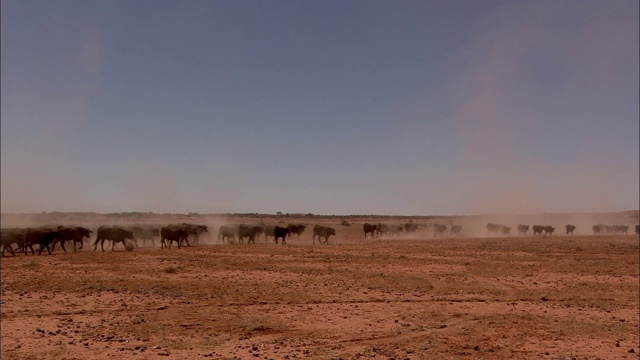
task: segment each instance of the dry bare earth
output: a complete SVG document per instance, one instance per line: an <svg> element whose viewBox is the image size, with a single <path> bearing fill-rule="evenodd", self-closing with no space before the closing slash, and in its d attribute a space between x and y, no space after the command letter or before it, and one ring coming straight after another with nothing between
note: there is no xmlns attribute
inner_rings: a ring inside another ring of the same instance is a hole
<svg viewBox="0 0 640 360"><path fill-rule="evenodd" d="M432 359L523 359L633 359L638 358L639 257L638 236L605 236L391 240L361 240L361 225L354 225L347 231L340 229L329 245L312 246L309 231L286 246L268 244L205 246L166 250L150 248L132 251L63 253L57 251L54 256L18 256L1 259L2 290L1 357L7 359L169 358L264 359Z"/></svg>

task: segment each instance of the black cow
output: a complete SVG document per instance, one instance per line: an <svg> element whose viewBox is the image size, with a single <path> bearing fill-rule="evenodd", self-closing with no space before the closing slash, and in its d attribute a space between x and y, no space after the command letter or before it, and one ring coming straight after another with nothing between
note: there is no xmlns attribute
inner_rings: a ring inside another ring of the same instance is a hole
<svg viewBox="0 0 640 360"><path fill-rule="evenodd" d="M569 224L565 226L566 231L566 235L573 234L573 233L576 228L576 226Z"/></svg>
<svg viewBox="0 0 640 360"><path fill-rule="evenodd" d="M487 230L489 234L498 233L502 230L502 225L492 223L488 223L486 226Z"/></svg>
<svg viewBox="0 0 640 360"><path fill-rule="evenodd" d="M418 229L418 225L410 222L404 225L404 229L406 233L412 233L417 231Z"/></svg>
<svg viewBox="0 0 640 360"><path fill-rule="evenodd" d="M597 235L601 233L605 230L606 226L607 225L601 224L596 224L598 225L593 225L592 228L594 235Z"/></svg>
<svg viewBox="0 0 640 360"><path fill-rule="evenodd" d="M627 234L628 230L628 226L622 225L614 225L614 233L617 234Z"/></svg>
<svg viewBox="0 0 640 360"><path fill-rule="evenodd" d="M335 229L330 227L326 227L318 225L316 225L313 230L313 244L315 244L315 239L317 235L320 244L324 243L320 240L324 237L325 239L324 244L328 244L328 240L331 235L335 236L336 234Z"/></svg>
<svg viewBox="0 0 640 360"><path fill-rule="evenodd" d="M14 257L15 253L13 248L13 244L18 245L18 250L22 250L25 246L25 229L17 228L4 228L0 230L0 234L2 249L2 256L4 256L5 250L8 248Z"/></svg>
<svg viewBox="0 0 640 360"><path fill-rule="evenodd" d="M203 233L207 232L209 228L205 225L190 224L186 223L183 223L179 225L184 229L187 234L187 237L192 236L193 236L193 241L194 245L197 245L199 241L199 236ZM187 241L188 246L190 246L188 243Z"/></svg>
<svg viewBox="0 0 640 360"><path fill-rule="evenodd" d="M286 244L286 239L287 237L290 233L290 228L286 227L275 226L274 231L274 239L276 246L279 238L282 238L282 245Z"/></svg>
<svg viewBox="0 0 640 360"><path fill-rule="evenodd" d="M461 234L462 226L460 225L452 225L451 228L451 235L459 235Z"/></svg>
<svg viewBox="0 0 640 360"><path fill-rule="evenodd" d="M160 229L160 238L161 248L165 248L165 246L168 250L171 246L174 240L177 244L179 250L181 248L181 244L183 240L190 246L188 239L189 235L183 226L179 225L168 225ZM164 242L168 240L168 244Z"/></svg>
<svg viewBox="0 0 640 360"><path fill-rule="evenodd" d="M101 248L104 253L104 243L107 239L112 242L112 251L114 251L115 245L116 243L121 242L126 248L126 239L134 240L135 238L132 232L126 229L119 226L100 226L97 231L97 235L96 239L94 243L94 251L97 250L97 245L100 241Z"/></svg>
<svg viewBox="0 0 640 360"><path fill-rule="evenodd" d="M228 244L229 243L234 241L236 236L238 235L238 228L233 226L221 226L219 229L218 236L218 240L220 240L221 239L224 244L226 239Z"/></svg>
<svg viewBox="0 0 640 360"><path fill-rule="evenodd" d="M298 240L300 239L300 235L305 231L306 227L305 225L299 224L290 224L287 226L290 230L288 237L291 238L293 233L298 235Z"/></svg>
<svg viewBox="0 0 640 360"><path fill-rule="evenodd" d="M546 236L547 235L551 236L553 233L555 229L554 227L550 226L544 226L544 231Z"/></svg>
<svg viewBox="0 0 640 360"><path fill-rule="evenodd" d="M532 227L533 235L543 235L544 230L544 226L540 225L533 225Z"/></svg>
<svg viewBox="0 0 640 360"><path fill-rule="evenodd" d="M264 230L262 226L254 226L242 224L238 226L238 235L239 243L243 243L246 236L248 238L247 243L255 243L255 238L262 234Z"/></svg>
<svg viewBox="0 0 640 360"><path fill-rule="evenodd" d="M525 236L529 230L529 226L527 225L518 225L517 229L519 234Z"/></svg>
<svg viewBox="0 0 640 360"><path fill-rule="evenodd" d="M74 252L78 250L76 246L79 242L80 246L79 249L82 249L84 240L83 242L84 237L89 238L92 232L92 231L86 228L77 226L71 227L63 226L59 226L57 229L59 233L59 239L52 244L52 251L55 250L56 243L60 243L62 249L66 252L65 246L64 245L66 241L73 241L74 248Z"/></svg>
<svg viewBox="0 0 640 360"><path fill-rule="evenodd" d="M365 223L363 226L364 233L365 235L365 239L367 238L367 234L370 233L371 233L371 238L375 238L376 233L378 228L378 226L374 224Z"/></svg>
<svg viewBox="0 0 640 360"><path fill-rule="evenodd" d="M27 246L31 251L33 256L35 253L33 246L35 244L39 244L40 248L38 254L39 255L41 254L44 248L46 248L50 256L51 252L49 245L59 238L59 234L57 229L45 227L39 228L27 228L25 232L25 241L24 252L27 256Z"/></svg>
<svg viewBox="0 0 640 360"><path fill-rule="evenodd" d="M434 237L437 236L443 236L444 232L447 230L447 226L442 224L433 224L432 226L434 230Z"/></svg>

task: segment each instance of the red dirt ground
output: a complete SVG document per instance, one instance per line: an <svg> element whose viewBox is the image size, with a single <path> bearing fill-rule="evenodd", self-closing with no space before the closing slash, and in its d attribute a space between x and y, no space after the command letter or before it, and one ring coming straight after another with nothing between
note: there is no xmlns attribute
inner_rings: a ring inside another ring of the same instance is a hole
<svg viewBox="0 0 640 360"><path fill-rule="evenodd" d="M639 243L637 235L433 239L428 236L414 239L363 240L360 223L347 227L336 226L339 236L330 239L330 245L312 245L309 228L300 240L289 240L289 245L253 244L203 245L179 249L139 248L129 252L117 247L115 252L85 249L77 253L54 251L54 255L5 257L1 263L1 359L108 359L115 358L152 359L430 359L638 359L639 350Z"/></svg>

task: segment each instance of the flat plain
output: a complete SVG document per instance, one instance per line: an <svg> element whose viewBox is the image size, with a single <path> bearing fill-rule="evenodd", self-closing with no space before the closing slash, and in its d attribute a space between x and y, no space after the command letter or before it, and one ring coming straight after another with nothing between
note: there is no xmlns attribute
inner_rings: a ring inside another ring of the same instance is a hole
<svg viewBox="0 0 640 360"><path fill-rule="evenodd" d="M533 359L638 359L639 350L639 240L637 235L611 235L475 237L436 237L421 231L409 238L363 239L362 220L348 226L335 225L338 234L326 244L312 243L310 227L299 240L295 236L285 245L260 240L255 244L216 244L215 237L196 246L166 249L141 247L127 252L120 246L113 252L85 248L77 253L55 250L53 255L3 257L1 264L1 359L160 359Z"/></svg>

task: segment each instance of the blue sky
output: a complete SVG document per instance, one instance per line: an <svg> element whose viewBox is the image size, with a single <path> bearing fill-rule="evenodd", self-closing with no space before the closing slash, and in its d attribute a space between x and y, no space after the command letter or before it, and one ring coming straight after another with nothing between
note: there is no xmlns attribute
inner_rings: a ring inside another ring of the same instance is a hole
<svg viewBox="0 0 640 360"><path fill-rule="evenodd" d="M433 215L629 210L639 208L639 6L637 1L460 1L41 1L3 0L1 4L1 212L80 211L226 212Z"/></svg>

